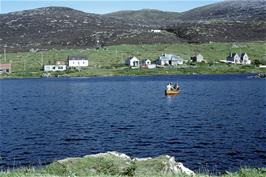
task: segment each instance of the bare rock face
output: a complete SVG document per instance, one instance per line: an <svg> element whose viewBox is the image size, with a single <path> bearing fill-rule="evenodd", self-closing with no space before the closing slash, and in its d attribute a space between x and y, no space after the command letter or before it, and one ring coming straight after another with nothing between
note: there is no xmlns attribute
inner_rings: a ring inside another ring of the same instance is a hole
<svg viewBox="0 0 266 177"><path fill-rule="evenodd" d="M175 175L182 174L193 176L195 173L191 170L187 168L180 162L175 162L175 158L167 155L151 158L152 157L142 158L132 158L125 154L113 151L109 152L90 155L87 155L81 158L69 158L58 161L54 163L60 163L64 168L69 170L74 171L81 166L86 166L86 171L92 172L96 174L100 174L104 173L116 175L124 175L129 176L137 174L153 176L159 173L162 174L171 174ZM85 169L78 169L83 171Z"/></svg>
<svg viewBox="0 0 266 177"><path fill-rule="evenodd" d="M195 175L195 173L191 170L187 168L180 162L176 162L174 157L170 157L168 161L164 162L163 161L164 165L163 172L166 173L178 174L182 173L188 175Z"/></svg>

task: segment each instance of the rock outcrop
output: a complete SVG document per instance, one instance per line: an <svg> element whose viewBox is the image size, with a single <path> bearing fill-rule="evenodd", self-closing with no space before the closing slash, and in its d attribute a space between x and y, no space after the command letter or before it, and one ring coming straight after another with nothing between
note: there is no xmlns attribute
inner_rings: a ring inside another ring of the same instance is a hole
<svg viewBox="0 0 266 177"><path fill-rule="evenodd" d="M83 157L73 158L69 158L57 161L51 164L50 168L59 164L65 170L70 171L74 171L79 172L83 174L87 173L101 174L122 175L129 176L140 175L138 174L151 176L157 174L171 174L175 175L182 174L191 176L196 174L193 171L187 168L180 162L176 162L175 158L167 155L151 158L152 157L144 158L132 158L125 154L117 152L112 151L110 152L102 153L90 155L87 155Z"/></svg>

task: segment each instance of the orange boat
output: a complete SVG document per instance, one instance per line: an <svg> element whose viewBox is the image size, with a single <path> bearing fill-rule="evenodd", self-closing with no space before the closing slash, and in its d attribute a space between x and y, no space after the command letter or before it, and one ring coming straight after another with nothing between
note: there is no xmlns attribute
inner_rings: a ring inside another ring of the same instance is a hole
<svg viewBox="0 0 266 177"><path fill-rule="evenodd" d="M165 90L165 95L168 96L175 96L179 94L180 93L180 89L179 88L177 89L169 90Z"/></svg>

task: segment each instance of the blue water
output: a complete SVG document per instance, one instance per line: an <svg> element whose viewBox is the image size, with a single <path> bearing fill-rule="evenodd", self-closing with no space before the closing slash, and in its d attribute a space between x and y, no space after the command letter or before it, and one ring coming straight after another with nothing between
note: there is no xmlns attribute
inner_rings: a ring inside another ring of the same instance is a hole
<svg viewBox="0 0 266 177"><path fill-rule="evenodd" d="M64 158L114 150L138 157L156 156L163 154L174 156L186 166L197 171L221 172L225 170L234 171L242 167L266 167L266 80L260 79L247 79L247 75L191 75L189 76L161 76L139 77L105 77L83 78L37 79L16 79L0 80L0 169L13 168L28 165L39 165L46 164L55 160ZM174 97L166 97L164 93L165 85L171 81L178 81L181 88L181 95Z"/></svg>

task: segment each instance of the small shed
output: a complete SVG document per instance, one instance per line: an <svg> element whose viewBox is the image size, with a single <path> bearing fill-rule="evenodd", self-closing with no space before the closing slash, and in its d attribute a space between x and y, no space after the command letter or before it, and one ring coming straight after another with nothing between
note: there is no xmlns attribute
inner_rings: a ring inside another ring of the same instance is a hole
<svg viewBox="0 0 266 177"><path fill-rule="evenodd" d="M126 61L126 65L133 67L139 67L140 65L140 61L137 57L133 56L134 57L129 57Z"/></svg>
<svg viewBox="0 0 266 177"><path fill-rule="evenodd" d="M182 65L184 61L183 60L180 56L177 56L173 54L164 54L162 55L157 59L156 64L164 66L165 65L175 66L176 65Z"/></svg>
<svg viewBox="0 0 266 177"><path fill-rule="evenodd" d="M227 56L226 61L227 59L227 63L231 63L240 64L241 63L239 55L236 53L231 53Z"/></svg>
<svg viewBox="0 0 266 177"><path fill-rule="evenodd" d="M141 61L141 66L146 66L151 65L151 60L147 59L145 59Z"/></svg>
<svg viewBox="0 0 266 177"><path fill-rule="evenodd" d="M5 64L0 64L0 74L3 73L11 73L11 64L9 63Z"/></svg>

